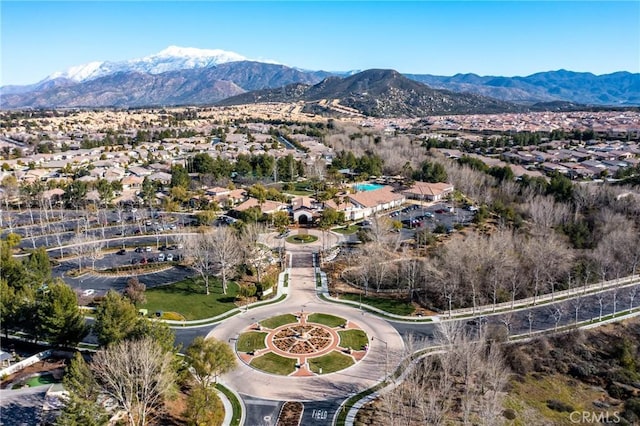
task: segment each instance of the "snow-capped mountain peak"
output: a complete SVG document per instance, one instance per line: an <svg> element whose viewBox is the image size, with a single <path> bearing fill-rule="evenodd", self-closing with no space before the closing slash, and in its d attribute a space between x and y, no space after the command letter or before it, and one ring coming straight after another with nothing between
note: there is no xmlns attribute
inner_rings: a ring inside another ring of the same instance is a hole
<svg viewBox="0 0 640 426"><path fill-rule="evenodd" d="M122 61L93 62L73 67L61 72L55 72L42 81L46 81L58 78L64 78L79 82L90 80L104 76L121 72L135 72L155 74L186 69L205 68L225 63L250 60L238 53L216 49L203 49L174 46L170 46L160 52L146 57Z"/></svg>
<svg viewBox="0 0 640 426"><path fill-rule="evenodd" d="M218 64L230 62L241 61L247 60L247 58L234 52L226 51L219 49L203 49L186 47L170 46L149 58L156 57L173 57L182 58L186 57L195 58L206 58L213 59Z"/></svg>
<svg viewBox="0 0 640 426"><path fill-rule="evenodd" d="M46 80L52 80L58 78L65 78L76 81L82 81L87 79L99 69L103 62L96 61L85 64L68 68L66 71L60 72L56 72L47 77Z"/></svg>

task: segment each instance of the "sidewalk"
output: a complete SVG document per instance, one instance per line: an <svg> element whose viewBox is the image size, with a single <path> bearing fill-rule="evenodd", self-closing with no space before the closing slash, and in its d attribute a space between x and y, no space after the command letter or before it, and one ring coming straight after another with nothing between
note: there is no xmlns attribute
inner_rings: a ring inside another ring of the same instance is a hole
<svg viewBox="0 0 640 426"><path fill-rule="evenodd" d="M326 274L320 272L323 277L322 297L329 301L358 307L362 306L368 311L379 314L389 319L394 320L412 322L437 322L484 315L490 315L521 310L546 304L559 302L565 299L585 296L619 288L624 288L640 284L640 276L630 276L622 278L556 292L552 294L548 294L522 299L518 299L513 302L505 302L494 305L486 305L470 308L455 309L450 312L447 311L441 314L427 317L405 316L390 313L366 304L348 300L338 299L330 295L326 283Z"/></svg>

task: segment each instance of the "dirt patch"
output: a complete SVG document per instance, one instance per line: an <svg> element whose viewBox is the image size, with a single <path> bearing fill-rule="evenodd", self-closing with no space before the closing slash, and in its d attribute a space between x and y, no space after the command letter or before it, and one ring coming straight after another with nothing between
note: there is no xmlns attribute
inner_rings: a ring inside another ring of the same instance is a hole
<svg viewBox="0 0 640 426"><path fill-rule="evenodd" d="M162 418L162 424L170 426L180 426L187 425L187 420L184 416L187 406L186 402L187 398L186 394L182 392L178 392L173 398L168 399L165 403L165 412Z"/></svg>
<svg viewBox="0 0 640 426"><path fill-rule="evenodd" d="M303 411L303 404L299 402L294 402L288 401L284 403L277 421L277 426L297 426L300 424Z"/></svg>
<svg viewBox="0 0 640 426"><path fill-rule="evenodd" d="M55 359L51 358L36 363L9 376L0 383L0 388L4 389L21 380L37 373L51 372L55 372L54 377L57 379L61 379L63 373L66 366L66 359Z"/></svg>

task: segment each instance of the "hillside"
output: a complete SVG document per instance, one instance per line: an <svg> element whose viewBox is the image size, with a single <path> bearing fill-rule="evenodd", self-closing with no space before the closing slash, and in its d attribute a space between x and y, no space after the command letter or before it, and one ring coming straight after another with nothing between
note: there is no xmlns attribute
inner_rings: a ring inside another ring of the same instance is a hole
<svg viewBox="0 0 640 426"><path fill-rule="evenodd" d="M36 90L25 90L18 86L12 86L2 92L2 108L37 108L82 106L87 107L128 107L162 105L193 105L212 104L222 99L255 89L278 87L297 82L312 84L317 82L329 74L321 72L305 72L281 65L247 61L239 61L203 68L187 69L156 74L136 72L121 72L79 82L75 82L66 78L47 80L37 85Z"/></svg>
<svg viewBox="0 0 640 426"><path fill-rule="evenodd" d="M316 102L323 100L338 100L341 105L355 109L366 115L381 117L396 117L400 116L411 117L429 115L479 113L496 113L521 111L525 108L510 103L472 94L461 94L443 90L437 90L407 78L393 70L374 69L361 72L345 78L329 77L314 86L298 84L278 89L254 91L229 98L217 103L221 105L231 105L267 102L293 102L297 101Z"/></svg>
<svg viewBox="0 0 640 426"><path fill-rule="evenodd" d="M563 70L537 73L524 77L479 76L475 74L457 74L451 77L419 74L407 74L408 78L424 83L432 87L460 92L474 93L502 100L515 102L530 103L561 101L595 105L626 106L640 104L640 73L619 72L597 76L591 73L582 73Z"/></svg>

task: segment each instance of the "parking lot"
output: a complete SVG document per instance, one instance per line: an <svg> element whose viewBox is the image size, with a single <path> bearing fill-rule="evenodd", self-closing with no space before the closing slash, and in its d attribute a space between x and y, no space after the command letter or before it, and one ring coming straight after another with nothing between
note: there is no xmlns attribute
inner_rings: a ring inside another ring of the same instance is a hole
<svg viewBox="0 0 640 426"><path fill-rule="evenodd" d="M426 206L422 205L409 205L400 210L393 212L388 215L391 219L400 221L405 229L414 230L427 228L433 231L438 225L442 225L447 232L454 230L456 225L464 225L470 223L473 219L475 213L473 208L470 209L456 208L444 202Z"/></svg>

